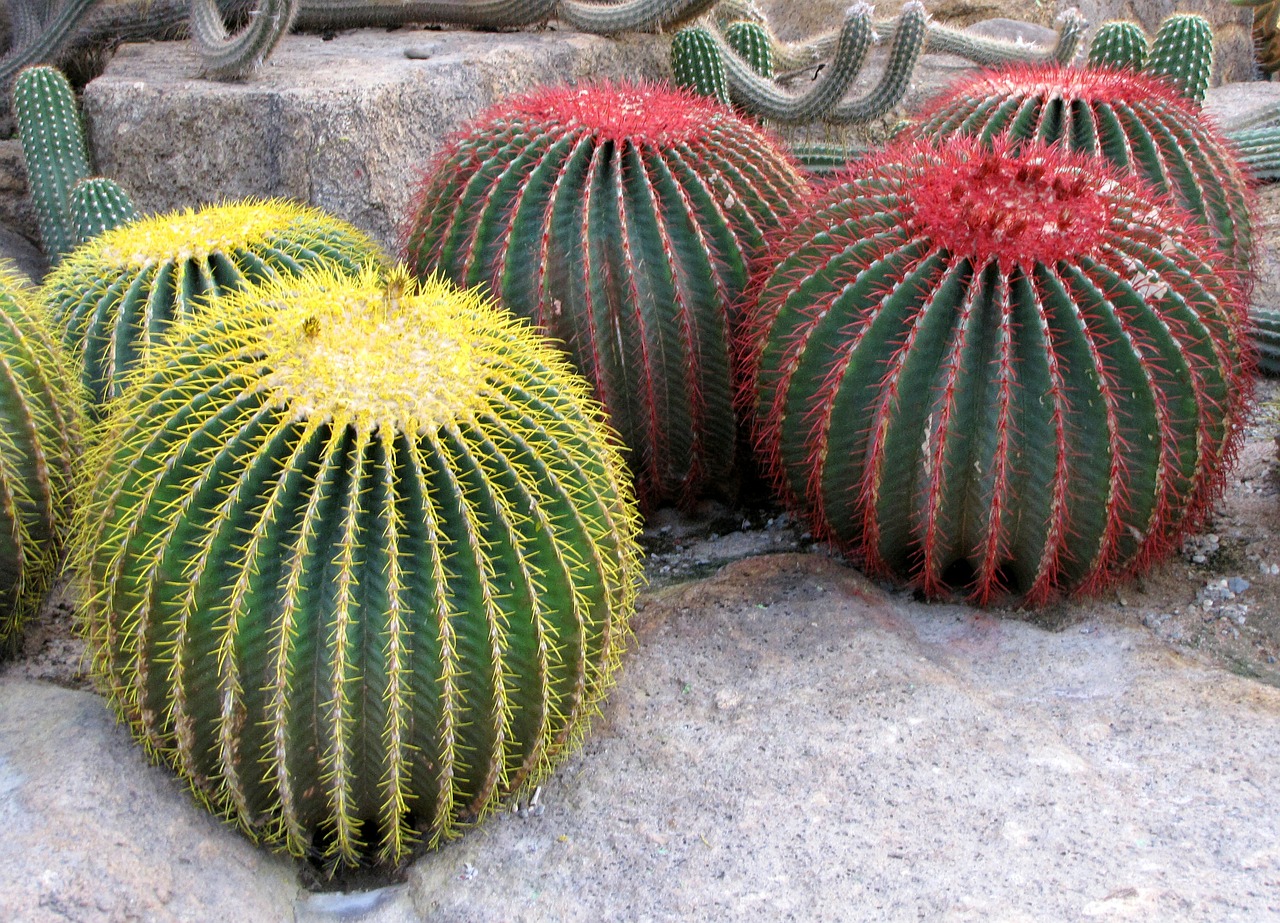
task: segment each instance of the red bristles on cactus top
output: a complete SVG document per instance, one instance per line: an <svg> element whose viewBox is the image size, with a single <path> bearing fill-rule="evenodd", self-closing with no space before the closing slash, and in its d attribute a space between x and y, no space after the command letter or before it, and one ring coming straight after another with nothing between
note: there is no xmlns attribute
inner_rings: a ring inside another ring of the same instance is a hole
<svg viewBox="0 0 1280 923"><path fill-rule="evenodd" d="M758 446L777 483L826 538L873 570L942 596L960 593L975 601L1043 602L1063 592L1093 590L1166 554L1218 496L1240 432L1251 381L1241 289L1200 229L1178 205L1105 162L1041 143L955 138L938 147L919 139L901 143L854 166L824 191L807 216L777 243L757 285L758 306L744 350Z"/></svg>
<svg viewBox="0 0 1280 923"><path fill-rule="evenodd" d="M668 145L684 143L696 139L725 109L714 101L689 91L650 84L639 83L618 85L596 84L548 87L519 98L491 113L499 118L533 119L551 126L566 128L582 127L600 141L627 142L639 145Z"/></svg>

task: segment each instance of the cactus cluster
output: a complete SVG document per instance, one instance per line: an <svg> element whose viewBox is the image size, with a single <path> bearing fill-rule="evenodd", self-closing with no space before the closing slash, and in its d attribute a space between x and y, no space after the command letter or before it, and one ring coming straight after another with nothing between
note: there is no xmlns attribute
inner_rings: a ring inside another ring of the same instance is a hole
<svg viewBox="0 0 1280 923"><path fill-rule="evenodd" d="M1143 73L1166 80L1178 93L1198 106L1203 103L1211 78L1214 61L1214 39L1211 26L1204 17L1196 14L1174 14L1163 20L1153 41L1149 43L1141 27L1130 21L1109 21L1098 27L1088 49L1087 62L1090 67L1120 69Z"/></svg>
<svg viewBox="0 0 1280 923"><path fill-rule="evenodd" d="M622 436L644 505L689 500L734 472L736 444L730 369L730 340L734 308L748 281L748 262L763 250L765 238L807 192L793 165L768 137L724 107L687 93L639 85L549 89L510 101L464 127L436 158L417 197L405 250L415 275L441 274L463 286L485 285L511 310L534 321L568 348Z"/></svg>
<svg viewBox="0 0 1280 923"><path fill-rule="evenodd" d="M107 231L73 252L45 281L40 294L57 322L63 346L77 361L81 384L95 406L118 394L128 372L166 332L171 323L206 306L211 299L282 274L296 274L316 265L332 265L351 272L380 257L375 243L353 227L317 211L282 201L248 201L153 217Z"/></svg>
<svg viewBox="0 0 1280 923"><path fill-rule="evenodd" d="M873 570L912 582L931 595L960 592L981 603L1010 596L1033 604L1079 588L1092 590L1167 551L1208 509L1239 434L1250 383L1242 294L1199 228L1168 198L1153 202L1148 186L1095 158L1041 143L956 137L939 146L913 138L866 160L825 191L813 208L776 247L760 289L760 304L747 352L759 448L782 488L826 536Z"/></svg>
<svg viewBox="0 0 1280 923"><path fill-rule="evenodd" d="M922 116L913 130L921 137L939 139L965 134L989 140L1002 135L1018 140L1060 141L1072 150L1101 157L1145 180L1159 194L1171 194L1215 237L1234 270L1250 273L1254 247L1248 186L1234 154L1196 107L1157 77L1107 69L1068 69L1053 67L1016 67L981 74L959 81Z"/></svg>
<svg viewBox="0 0 1280 923"><path fill-rule="evenodd" d="M635 516L617 452L584 383L533 332L475 294L370 270L357 277L322 269L232 293L215 312L182 322L144 359L92 450L75 555L84 586L95 666L114 705L149 749L174 766L199 796L257 838L330 864L403 861L418 842L436 843L541 777L581 734L615 672L638 577Z"/></svg>
<svg viewBox="0 0 1280 923"><path fill-rule="evenodd" d="M48 323L34 299L32 292L0 263L0 387L0 651L13 649L23 620L38 603L54 573L68 526L73 463L79 452L79 399L49 330Z"/></svg>

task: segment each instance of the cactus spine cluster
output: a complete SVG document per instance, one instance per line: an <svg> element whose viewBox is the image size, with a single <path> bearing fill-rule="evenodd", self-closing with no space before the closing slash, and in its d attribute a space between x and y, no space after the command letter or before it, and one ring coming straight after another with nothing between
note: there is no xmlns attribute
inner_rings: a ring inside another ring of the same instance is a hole
<svg viewBox="0 0 1280 923"><path fill-rule="evenodd" d="M331 863L402 862L419 841L434 845L539 778L577 741L615 674L638 581L636 518L619 457L585 384L530 329L478 296L433 281L419 288L404 276L317 271L233 293L218 313L180 322L139 368L90 453L75 561L87 591L86 615L98 676L116 708L150 750L172 764L210 806L269 843Z"/></svg>
<svg viewBox="0 0 1280 923"><path fill-rule="evenodd" d="M690 500L731 473L736 462L730 367L731 310L748 282L748 261L763 250L764 240L806 193L806 186L787 157L765 135L724 107L693 95L654 87L625 85L549 89L508 102L465 127L437 157L418 195L405 250L416 276L439 272L463 286L485 285L511 310L534 321L567 346L622 435L643 504Z"/></svg>
<svg viewBox="0 0 1280 923"><path fill-rule="evenodd" d="M45 281L40 293L59 326L64 347L77 359L81 382L92 403L99 404L118 394L125 376L176 319L190 315L207 305L210 299L283 274L295 275L312 266L332 265L351 272L379 258L376 244L355 228L315 210L280 201L248 201L153 217L108 231L75 251Z"/></svg>
<svg viewBox="0 0 1280 923"><path fill-rule="evenodd" d="M1034 604L1075 588L1094 589L1169 550L1209 507L1239 434L1250 387L1243 298L1203 235L1170 199L1153 201L1147 186L1096 159L1033 141L1015 149L1007 139L951 138L941 148L915 138L861 162L824 194L773 251L748 348L759 448L783 488L826 535L873 570L916 584L931 596L961 591L979 604L1010 595Z"/></svg>
<svg viewBox="0 0 1280 923"><path fill-rule="evenodd" d="M1254 246L1248 187L1235 156L1195 107L1160 79L1142 74L1112 70L1017 67L960 80L921 117L915 130L921 137L939 139L966 134L989 140L1002 135L1018 140L1063 141L1070 149L1102 157L1142 178L1160 194L1171 194L1217 238L1220 248L1237 272L1250 273Z"/></svg>
<svg viewBox="0 0 1280 923"><path fill-rule="evenodd" d="M79 452L78 396L31 291L0 263L0 387L0 622L0 649L12 649L24 618L38 604L54 572L69 521L72 465Z"/></svg>

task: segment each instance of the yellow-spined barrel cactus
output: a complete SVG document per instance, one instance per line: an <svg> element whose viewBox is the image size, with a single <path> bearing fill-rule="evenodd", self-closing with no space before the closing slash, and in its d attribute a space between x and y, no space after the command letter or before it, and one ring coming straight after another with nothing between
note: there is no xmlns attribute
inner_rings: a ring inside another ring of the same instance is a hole
<svg viewBox="0 0 1280 923"><path fill-rule="evenodd" d="M1002 599L1038 603L1064 592L1096 589L1171 550L1211 507L1240 438L1252 381L1244 301L1235 276L1185 210L1103 161L1043 143L952 137L940 149L917 139L852 166L778 246L763 281L750 353L759 446L778 482L821 532L873 570L918 586L929 595L965 594L980 603Z"/></svg>
<svg viewBox="0 0 1280 923"><path fill-rule="evenodd" d="M435 281L417 285L370 270L357 277L321 271L236 293L197 320L177 323L169 342L155 346L110 414L90 459L77 554L96 671L115 706L148 748L170 763L212 807L271 844L332 863L400 862L419 840L434 843L542 776L580 735L611 681L625 639L638 576L637 517L616 446L582 380L532 330L478 296Z"/></svg>
<svg viewBox="0 0 1280 923"><path fill-rule="evenodd" d="M0 262L0 537L0 649L13 648L22 621L44 594L58 559L68 520L72 463L78 452L80 404L59 352L30 290Z"/></svg>
<svg viewBox="0 0 1280 923"><path fill-rule="evenodd" d="M376 243L352 226L316 210L280 200L238 202L149 218L109 230L72 252L47 279L40 293L58 324L64 348L78 359L81 381L94 405L117 394L124 376L164 334L171 323L207 305L210 299L277 276L298 274L310 267L332 265L351 273L380 258Z"/></svg>
<svg viewBox="0 0 1280 923"><path fill-rule="evenodd" d="M735 467L736 434L730 368L731 332L738 300L748 280L748 262L763 251L765 238L804 196L807 188L791 162L765 134L726 107L688 93L652 86L597 86L549 88L502 104L465 128L436 159L418 197L407 242L407 255L416 275L438 272L462 285L486 285L512 311L531 319L567 346L627 445L642 505L691 500L730 477Z"/></svg>

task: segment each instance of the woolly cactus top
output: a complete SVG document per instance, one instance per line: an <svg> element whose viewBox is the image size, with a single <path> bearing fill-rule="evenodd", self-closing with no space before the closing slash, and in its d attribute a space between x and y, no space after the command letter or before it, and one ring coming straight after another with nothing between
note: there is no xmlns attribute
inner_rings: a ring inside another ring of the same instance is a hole
<svg viewBox="0 0 1280 923"><path fill-rule="evenodd" d="M210 254L228 252L240 248L260 246L279 234L281 229L293 221L316 218L319 212L284 200L246 201L198 210L188 208L181 212L146 219L111 231L104 235L97 253L100 258L124 268L143 269L166 261L205 260Z"/></svg>
<svg viewBox="0 0 1280 923"><path fill-rule="evenodd" d="M925 149L914 156L929 161L910 189L907 213L919 231L939 246L981 264L993 259L1003 268L1047 264L1094 251L1107 234L1117 210L1115 191L1120 181L1115 171L1102 168L1095 159L1069 153L1060 148L1034 144L1014 155L1003 140L990 147L972 139L956 139L940 150Z"/></svg>
<svg viewBox="0 0 1280 923"><path fill-rule="evenodd" d="M739 121L729 109L687 90L646 83L601 84L553 87L506 102L481 118L480 123L533 120L550 128L585 131L602 141L629 141L637 145L667 146L689 142L705 134L709 126L720 120Z"/></svg>

